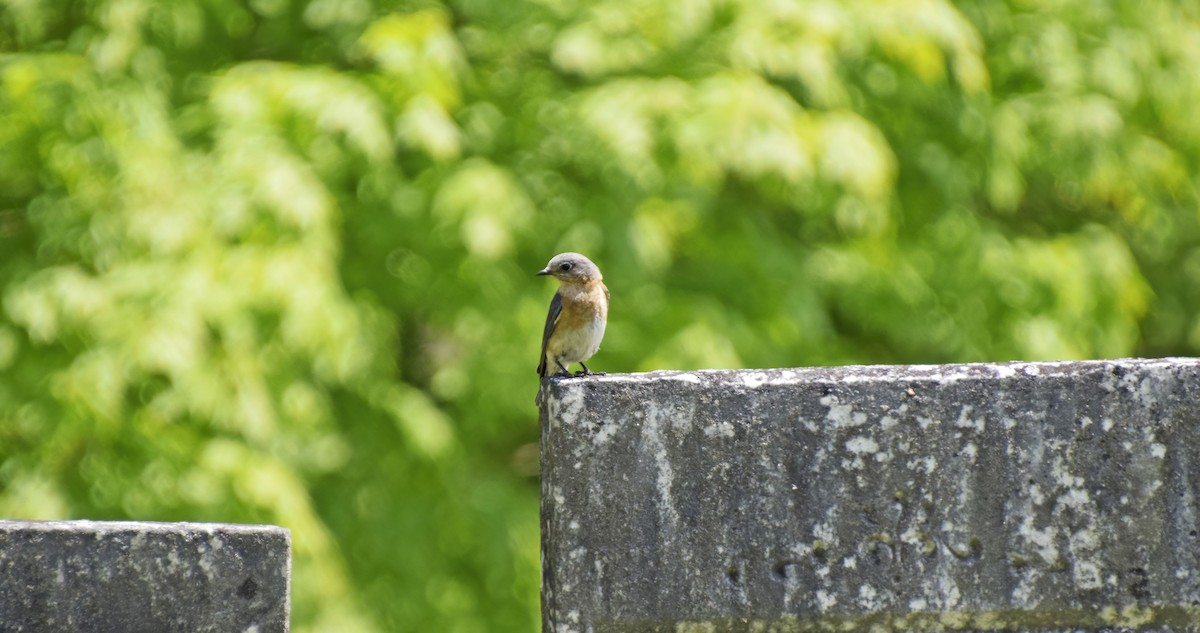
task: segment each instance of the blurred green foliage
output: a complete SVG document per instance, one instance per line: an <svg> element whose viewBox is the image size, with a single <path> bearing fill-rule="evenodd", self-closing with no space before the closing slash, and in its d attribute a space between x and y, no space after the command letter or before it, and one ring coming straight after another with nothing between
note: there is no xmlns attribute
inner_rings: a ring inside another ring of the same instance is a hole
<svg viewBox="0 0 1200 633"><path fill-rule="evenodd" d="M559 250L584 251L602 267L614 298L609 336L592 366L601 370L1077 358L1200 352L1200 115L1200 11L1194 3L1116 1L644 0L385 1L376 0L3 0L0 20L0 517L271 522L292 528L295 545L295 631L534 631L539 625L535 351L552 287L531 275Z"/></svg>

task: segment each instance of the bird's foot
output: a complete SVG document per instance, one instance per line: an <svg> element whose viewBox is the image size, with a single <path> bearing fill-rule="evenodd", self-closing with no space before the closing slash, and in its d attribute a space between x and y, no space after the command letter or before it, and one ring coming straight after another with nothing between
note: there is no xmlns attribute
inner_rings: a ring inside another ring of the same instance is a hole
<svg viewBox="0 0 1200 633"><path fill-rule="evenodd" d="M594 372L589 369L583 362L580 362L580 366L582 367L582 371L576 373L575 375L576 377L583 376L588 376L593 375L602 376L607 374L604 372Z"/></svg>

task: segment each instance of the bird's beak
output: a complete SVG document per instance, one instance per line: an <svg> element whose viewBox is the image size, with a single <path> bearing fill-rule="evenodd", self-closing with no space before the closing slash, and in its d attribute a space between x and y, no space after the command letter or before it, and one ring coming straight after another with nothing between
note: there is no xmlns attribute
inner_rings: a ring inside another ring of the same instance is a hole
<svg viewBox="0 0 1200 633"><path fill-rule="evenodd" d="M542 276L549 275L552 273L551 272L548 267L535 273L538 276Z"/></svg>

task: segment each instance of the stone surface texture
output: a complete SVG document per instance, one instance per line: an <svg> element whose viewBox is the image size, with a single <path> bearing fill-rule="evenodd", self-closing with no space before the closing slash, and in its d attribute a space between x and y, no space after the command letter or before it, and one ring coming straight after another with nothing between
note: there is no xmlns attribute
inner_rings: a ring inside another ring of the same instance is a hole
<svg viewBox="0 0 1200 633"><path fill-rule="evenodd" d="M1159 359L1074 362L858 367L648 373L548 380L541 418L543 630L556 633L853 630L1200 630L1200 359Z"/></svg>
<svg viewBox="0 0 1200 633"><path fill-rule="evenodd" d="M286 529L270 526L217 524L73 521L0 521L0 633L32 632L163 633L179 632L266 633L287 632L289 627L290 535Z"/></svg>

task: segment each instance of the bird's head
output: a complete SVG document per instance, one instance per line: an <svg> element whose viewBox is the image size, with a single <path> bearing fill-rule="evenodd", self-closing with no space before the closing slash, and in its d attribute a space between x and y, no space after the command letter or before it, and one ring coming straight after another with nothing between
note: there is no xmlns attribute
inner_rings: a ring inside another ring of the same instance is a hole
<svg viewBox="0 0 1200 633"><path fill-rule="evenodd" d="M584 283L602 280L602 274L596 265L586 257L578 253L568 252L556 255L549 262L546 267L535 274L540 275L548 275L554 277L563 283Z"/></svg>

